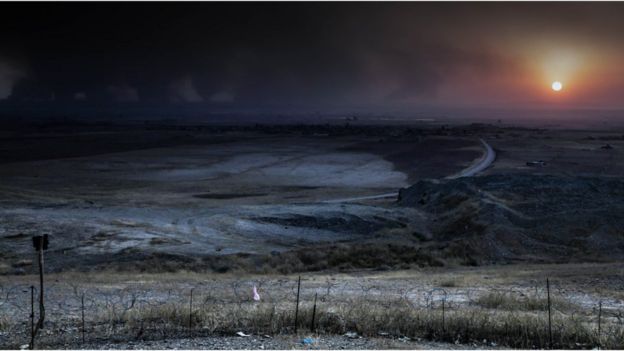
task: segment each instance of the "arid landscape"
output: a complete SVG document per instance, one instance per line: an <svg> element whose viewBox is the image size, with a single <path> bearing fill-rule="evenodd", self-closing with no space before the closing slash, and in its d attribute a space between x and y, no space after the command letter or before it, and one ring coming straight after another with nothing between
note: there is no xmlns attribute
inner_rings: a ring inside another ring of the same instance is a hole
<svg viewBox="0 0 624 351"><path fill-rule="evenodd" d="M189 1L0 2L0 345L0 349L306 349L624 349L624 16L624 2L472 1L261 2Z"/></svg>
<svg viewBox="0 0 624 351"><path fill-rule="evenodd" d="M620 260L624 254L621 214L624 186L619 177L623 167L624 132L523 128L485 124L457 125L353 125L215 126L88 126L42 127L37 132L7 131L2 136L0 179L0 272L0 342L12 349L28 343L30 285L37 283L37 261L30 237L49 233L50 247L45 253L47 317L39 347L68 348L308 348L301 340L309 336L319 348L451 348L548 347L545 305L546 277L551 280L556 346L569 348L621 347L622 272ZM294 333L294 311L297 277L303 276L300 329ZM319 299L317 326L310 331L311 308L315 293ZM80 298L87 299L85 342L82 338ZM259 289L260 301L253 301L252 287ZM602 331L596 333L599 308ZM188 300L193 289L195 306Z"/></svg>

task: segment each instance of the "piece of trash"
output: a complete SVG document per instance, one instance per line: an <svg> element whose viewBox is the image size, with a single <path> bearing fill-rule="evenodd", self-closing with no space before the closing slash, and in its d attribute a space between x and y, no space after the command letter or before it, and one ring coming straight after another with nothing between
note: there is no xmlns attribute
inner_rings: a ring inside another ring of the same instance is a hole
<svg viewBox="0 0 624 351"><path fill-rule="evenodd" d="M345 337L352 338L357 338L358 336L359 335L355 332L348 332L344 334Z"/></svg>
<svg viewBox="0 0 624 351"><path fill-rule="evenodd" d="M246 334L240 331L236 333L237 336L244 337L248 337L252 335L250 334Z"/></svg>
<svg viewBox="0 0 624 351"><path fill-rule="evenodd" d="M28 349L29 348L29 344L23 344L25 345L20 345L19 349L20 348L22 350Z"/></svg>
<svg viewBox="0 0 624 351"><path fill-rule="evenodd" d="M405 336L402 336L397 339L402 342L407 342L412 340L410 338Z"/></svg>
<svg viewBox="0 0 624 351"><path fill-rule="evenodd" d="M310 345L314 343L314 339L312 338L304 338L301 343L305 345Z"/></svg>
<svg viewBox="0 0 624 351"><path fill-rule="evenodd" d="M253 297L254 301L260 301L260 295L258 294L256 286L254 284L253 289Z"/></svg>
<svg viewBox="0 0 624 351"><path fill-rule="evenodd" d="M389 333L387 332L378 332L378 335L383 336L389 336Z"/></svg>
<svg viewBox="0 0 624 351"><path fill-rule="evenodd" d="M264 338L270 339L273 338L269 335L263 335Z"/></svg>

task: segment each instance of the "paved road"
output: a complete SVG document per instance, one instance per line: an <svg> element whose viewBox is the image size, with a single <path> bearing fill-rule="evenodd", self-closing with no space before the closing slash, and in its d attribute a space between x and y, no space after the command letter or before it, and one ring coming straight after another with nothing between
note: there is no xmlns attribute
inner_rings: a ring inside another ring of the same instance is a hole
<svg viewBox="0 0 624 351"><path fill-rule="evenodd" d="M485 149L485 152L477 162L460 172L450 176L446 177L446 179L454 179L464 177L471 177L486 169L493 163L496 158L496 154L492 147L480 137L480 141ZM389 193L376 195L356 197L323 201L325 203L341 203L365 200L369 200L398 197L398 192Z"/></svg>

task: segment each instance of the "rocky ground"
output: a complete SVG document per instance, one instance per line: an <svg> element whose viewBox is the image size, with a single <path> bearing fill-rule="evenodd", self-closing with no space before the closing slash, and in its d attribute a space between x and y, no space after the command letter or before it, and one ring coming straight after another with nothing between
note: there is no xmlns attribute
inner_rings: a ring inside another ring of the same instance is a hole
<svg viewBox="0 0 624 351"><path fill-rule="evenodd" d="M458 348L515 346L543 347L545 279L549 277L559 325L561 346L583 348L606 344L620 347L624 305L622 292L624 247L622 212L624 205L624 183L620 179L624 138L612 131L561 131L474 125L421 131L407 128L353 131L312 128L294 139L282 130L231 132L184 131L163 139L160 133L126 135L111 148L75 149L90 137L70 134L78 144L66 145L62 155L53 155L36 145L66 143L68 135L34 135L24 147L29 158L21 160L10 152L23 141L13 137L0 151L10 157L0 170L0 346L15 349L27 341L30 288L35 281L36 261L30 242L32 234L50 233L53 242L46 254L47 283L48 325L39 338L43 348L262 348L279 349ZM324 332L294 335L291 320L296 278L294 272L304 273L302 299L307 314L316 293L322 306ZM446 180L442 178L470 165L482 153L479 137L493 146L498 157L492 166L475 177ZM495 330L500 320L536 330L532 340L526 333L515 340L505 339L509 333ZM190 337L187 330L189 293L195 291L197 329L203 334ZM401 189L400 198L328 203L324 201L387 193ZM82 345L79 324L80 298L84 293L88 311L86 344ZM457 323L454 335L439 325L441 301ZM596 336L597 306L609 327L608 341ZM259 289L263 302L253 302L250 292L254 285ZM98 132L101 144L120 133ZM477 331L470 322L479 317L485 326ZM538 167L525 165L532 160L545 161ZM387 331L378 326L393 325L396 329ZM252 336L236 336L237 330Z"/></svg>
<svg viewBox="0 0 624 351"><path fill-rule="evenodd" d="M69 267L87 270L121 264L118 268L131 269L133 261L141 264L147 256L177 268L194 269L212 268L197 262L207 257L238 254L269 255L313 246L352 242L361 243L382 239L392 242L403 241L412 229L420 226L421 218L417 211L407 208L387 208L394 198L368 203L325 203L329 200L391 192L408 185L410 179L456 172L480 155L479 141L471 137L451 138L444 136L408 133L391 141L383 127L360 131L374 133L371 137L358 135L356 130L337 135L309 132L302 129L276 134L242 130L198 131L147 131L139 129L80 132L53 132L1 138L5 146L0 151L12 157L0 167L0 241L7 250L0 251L0 272L14 274L33 272L30 236L46 233L52 237L46 268L51 271L65 270ZM446 161L439 167L439 160L430 155L438 155ZM50 148L58 150L58 155L47 153Z"/></svg>
<svg viewBox="0 0 624 351"><path fill-rule="evenodd" d="M421 209L427 213L429 233L423 234L423 240L461 246L467 261L481 264L487 262L537 261L546 262L572 262L621 260L624 256L624 238L620 232L624 222L620 214L624 209L624 180L612 177L575 177L548 175L508 174L504 175L493 175L436 182L430 181L421 181L410 187L401 191L399 205Z"/></svg>
<svg viewBox="0 0 624 351"><path fill-rule="evenodd" d="M60 349L134 349L140 350L147 349L206 349L229 350L290 350L294 349L311 350L335 350L370 349L374 350L385 349L475 349L501 348L491 344L475 343L471 345L460 345L451 343L416 340L406 337L396 338L386 337L370 338L354 335L310 335L297 336L289 335L280 335L272 337L267 335L229 336L197 337L173 337L162 340L121 342L115 343L109 341L56 345Z"/></svg>
<svg viewBox="0 0 624 351"><path fill-rule="evenodd" d="M421 330L431 323L440 323L443 301L449 323L454 324L454 318L475 318L484 314L493 316L495 321L509 313L546 318L546 278L550 279L551 300L555 303L554 315L559 324L562 318L580 318L594 330L600 304L605 333L621 325L624 302L621 286L624 279L622 264L551 264L545 265L428 268L389 272L362 271L339 274L307 274L302 276L300 300L299 333L295 336L293 326L298 276L285 276L178 273L159 274L87 273L71 273L49 274L46 279L46 327L37 338L41 348L255 348L347 348L477 348L506 346L496 333L485 332L480 336L472 336L461 329L444 337ZM0 344L7 348L18 348L29 340L30 284L36 285L37 276L5 276L0 278ZM401 314L420 312L422 316L433 320L414 330L410 323L400 324ZM316 295L318 305L316 321L319 333L310 333L311 308ZM83 345L81 329L81 301L84 295L86 331ZM190 292L193 291L193 331L189 331ZM368 312L382 313L389 309L394 310L392 319ZM260 301L253 301L253 286L260 293ZM303 344L303 338L313 338L312 345ZM524 304L531 301L540 302L535 308ZM237 336L238 331L250 336ZM370 323L379 323L371 330Z"/></svg>

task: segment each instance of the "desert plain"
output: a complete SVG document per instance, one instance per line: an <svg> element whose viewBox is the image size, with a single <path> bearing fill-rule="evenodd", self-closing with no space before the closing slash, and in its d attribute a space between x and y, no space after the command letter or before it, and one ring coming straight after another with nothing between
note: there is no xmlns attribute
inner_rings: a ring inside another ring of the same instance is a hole
<svg viewBox="0 0 624 351"><path fill-rule="evenodd" d="M0 346L17 349L30 341L30 285L38 289L37 257L30 237L48 233L51 245L45 253L47 319L35 345L44 348L438 348L564 347L569 348L620 347L624 344L622 280L624 183L620 179L623 170L624 130L533 128L496 124L388 124L343 123L316 125L182 126L161 124L45 126L4 131L0 136ZM301 277L300 311L296 311L297 280ZM253 299L254 286L261 298Z"/></svg>

